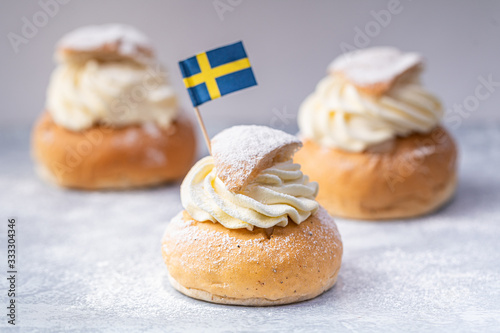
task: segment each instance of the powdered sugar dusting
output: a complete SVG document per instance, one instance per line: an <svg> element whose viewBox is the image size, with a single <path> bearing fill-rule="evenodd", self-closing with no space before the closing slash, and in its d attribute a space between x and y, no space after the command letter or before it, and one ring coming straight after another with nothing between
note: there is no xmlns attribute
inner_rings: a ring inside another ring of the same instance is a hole
<svg viewBox="0 0 500 333"><path fill-rule="evenodd" d="M145 153L147 158L146 163L153 165L164 165L167 163L167 159L165 153L161 150L150 147L151 148L147 148Z"/></svg>
<svg viewBox="0 0 500 333"><path fill-rule="evenodd" d="M292 292L294 285L308 281L307 276L311 277L310 283L316 286L322 284L321 280L333 276L339 269L342 253L342 244L334 220L327 215L315 216L298 226L276 227L268 238L264 232L250 232L242 233L229 231L223 228L219 229L211 228L212 222L197 222L183 219L183 215L179 214L172 220L165 233L163 249L168 267L177 272L181 270L183 275L188 276L203 272L199 286L209 283L220 284L221 292L234 293L235 282L225 278L229 276L244 282L244 286L254 288L261 284L288 294ZM252 274L259 272L258 276L246 275L246 265L255 265L251 270ZM205 277L211 273L215 273L213 280L207 281ZM280 272L277 276L266 276L266 272ZM294 276L286 277L291 273L292 268ZM316 217L325 218L319 222Z"/></svg>
<svg viewBox="0 0 500 333"><path fill-rule="evenodd" d="M366 86L378 83L390 82L406 71L414 67L422 64L422 57L416 53L404 53L397 49L392 47L375 47L367 49L354 51L343 55L334 60L328 67L329 71L336 72L342 72L346 77L350 81L356 85L361 86Z"/></svg>
<svg viewBox="0 0 500 333"><path fill-rule="evenodd" d="M137 143L140 138L140 134L137 129L133 128L131 128L127 130L127 131L120 141L119 140L115 140L116 142L120 142L124 144L125 145L130 145L132 146L137 144Z"/></svg>
<svg viewBox="0 0 500 333"><path fill-rule="evenodd" d="M300 140L296 137L279 130L274 129L264 126L251 125L249 126L235 126L225 130L216 135L212 141L212 152L217 170L218 177L223 180L227 187L231 183L241 186L246 184L252 174L262 161L273 154L282 154L281 150L286 150L285 155L279 162L289 159L295 150L302 145Z"/></svg>
<svg viewBox="0 0 500 333"><path fill-rule="evenodd" d="M146 122L142 124L142 128L146 133L148 135L153 138L157 138L161 137L161 132L158 126L155 122Z"/></svg>
<svg viewBox="0 0 500 333"><path fill-rule="evenodd" d="M5 191L0 191L0 216L18 218L19 254L19 326L22 332L84 332L95 331L118 332L321 332L325 331L348 332L497 332L500 325L500 209L500 174L494 166L500 164L500 126L492 124L475 128L463 125L455 135L461 150L459 186L456 197L449 205L429 216L409 220L385 222L365 222L336 219L344 245L344 254L338 282L330 291L310 301L284 306L257 308L218 305L192 299L174 290L166 278L166 268L161 258L160 238L171 218L181 210L178 183L155 189L115 192L87 192L65 190L46 185L36 178L29 152L29 133L9 134L9 129L0 132L0 150L3 160L0 166L0 185ZM7 238L6 219L1 229L4 245ZM6 258L7 246L0 246L0 258ZM7 331L7 320L1 320L0 331Z"/></svg>
<svg viewBox="0 0 500 333"><path fill-rule="evenodd" d="M334 221L328 214L324 208L320 207L315 214L319 220L317 227L313 233L306 222L300 232L306 238L311 238L313 241L301 242L297 246L297 239L301 237L297 233L293 235L281 236L268 239L260 237L244 240L240 240L230 236L226 233L210 229L206 229L198 228L195 224L191 224L186 227L182 212L176 215L172 220L164 235L176 240L177 247L182 246L188 248L195 246L200 249L195 253L192 251L186 251L181 259L183 266L187 266L191 265L195 262L205 265L207 264L197 259L215 251L219 252L217 260L224 261L224 254L231 253L235 251L241 254L244 249L249 246L260 248L265 257L268 257L278 267L282 259L276 255L276 242L279 242L280 246L283 250L283 254L287 256L293 256L304 255L316 257L321 256L331 256L330 248L318 246L318 243L325 242L331 242L332 238L340 241L335 243L335 247L342 246L340 233ZM197 241L201 239L204 240L212 240L201 244ZM287 227L274 227L278 229ZM214 223L208 221L202 223Z"/></svg>
<svg viewBox="0 0 500 333"><path fill-rule="evenodd" d="M91 51L109 44L115 44L119 45L118 52L123 55L129 56L133 56L139 53L138 49L142 48L151 50L152 46L147 36L131 26L122 24L106 24L104 25L94 25L81 27L68 33L62 37L58 44L58 48L61 48L84 51Z"/></svg>

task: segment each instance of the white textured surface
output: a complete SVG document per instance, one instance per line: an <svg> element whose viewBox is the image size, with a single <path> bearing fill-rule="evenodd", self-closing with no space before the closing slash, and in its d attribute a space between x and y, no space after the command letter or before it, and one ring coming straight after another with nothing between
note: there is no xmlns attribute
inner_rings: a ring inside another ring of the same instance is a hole
<svg viewBox="0 0 500 333"><path fill-rule="evenodd" d="M160 250L160 239L168 221L181 209L178 184L151 190L93 193L63 190L49 186L36 179L28 155L27 133L16 135L0 134L0 214L3 220L0 226L0 289L6 291L5 268L6 217L16 217L18 221L19 270L18 279L19 326L25 331L90 331L227 332L231 331L276 332L286 331L307 332L321 331L386 332L420 331L479 332L498 331L500 327L500 176L500 126L459 131L456 136L461 150L460 181L457 196L452 203L434 215L414 220L376 223L337 220L345 248L343 264L337 285L331 290L314 300L293 305L268 308L252 308L216 305L190 299L178 293L168 284ZM1 292L1 306L7 303L6 292ZM5 316L1 315L0 330L6 326Z"/></svg>
<svg viewBox="0 0 500 333"><path fill-rule="evenodd" d="M422 56L416 53L410 52L406 53L393 47L374 47L372 48L364 49L347 53L340 56L333 61L328 67L328 71L335 72L341 72L353 83L362 87L380 83L389 83L400 75L413 68L422 64Z"/></svg>

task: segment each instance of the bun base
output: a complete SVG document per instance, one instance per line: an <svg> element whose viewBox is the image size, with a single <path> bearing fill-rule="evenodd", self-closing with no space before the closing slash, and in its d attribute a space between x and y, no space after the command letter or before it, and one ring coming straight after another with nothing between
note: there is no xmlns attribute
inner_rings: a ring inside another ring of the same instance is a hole
<svg viewBox="0 0 500 333"><path fill-rule="evenodd" d="M172 219L162 240L162 254L169 273L168 277L173 287L187 296L214 303L253 306L268 306L286 304L307 300L315 297L329 289L335 284L340 267L343 248L341 239L334 221L321 206L317 212L299 225L291 222L285 227L275 227L272 231L255 227L253 231L245 229L228 229L220 224L207 221L202 222L194 220L184 211Z"/></svg>
<svg viewBox="0 0 500 333"><path fill-rule="evenodd" d="M196 150L196 142L194 128L188 119L180 117L169 126L165 128L152 124L133 125L117 128L98 125L83 131L74 131L68 130L56 124L49 113L45 111L35 125L32 136L32 154L36 164L36 170L41 178L55 184L66 187L91 190L102 189L123 189L137 187L154 186L168 181L180 179L187 173L194 161Z"/></svg>
<svg viewBox="0 0 500 333"><path fill-rule="evenodd" d="M275 300L264 298L234 298L221 296L204 291L192 288L187 288L183 286L178 282L168 273L167 274L169 281L176 290L189 297L208 302L213 303L229 305L250 306L272 306L289 304L303 301L317 297L325 291L330 289L337 282L333 278L323 291L309 295L285 297Z"/></svg>
<svg viewBox="0 0 500 333"><path fill-rule="evenodd" d="M427 214L439 208L451 199L457 186L456 166L457 154L456 146L450 134L443 127L437 127L428 134L413 134L406 137L399 137L378 147L359 153L346 152L335 148L324 147L310 140L304 140L304 147L295 154L294 162L301 164L301 170L320 185L317 199L332 215L346 218L370 220L380 220L409 218Z"/></svg>

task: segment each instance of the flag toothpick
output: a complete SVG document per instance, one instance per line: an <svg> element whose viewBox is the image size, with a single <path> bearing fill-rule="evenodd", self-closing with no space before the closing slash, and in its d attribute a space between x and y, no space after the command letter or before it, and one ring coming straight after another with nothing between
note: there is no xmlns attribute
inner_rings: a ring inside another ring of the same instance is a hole
<svg viewBox="0 0 500 333"><path fill-rule="evenodd" d="M209 151L211 155L211 143L201 116L198 106L206 102L236 91L257 85L252 69L245 50L241 41L236 43L211 50L197 55L179 62L180 69L183 77L183 81L189 93L194 109L196 115Z"/></svg>
<svg viewBox="0 0 500 333"><path fill-rule="evenodd" d="M210 155L212 155L211 146L211 142L207 132L199 110L198 107L194 107L194 110L197 117L198 122L201 128L204 138L206 144Z"/></svg>

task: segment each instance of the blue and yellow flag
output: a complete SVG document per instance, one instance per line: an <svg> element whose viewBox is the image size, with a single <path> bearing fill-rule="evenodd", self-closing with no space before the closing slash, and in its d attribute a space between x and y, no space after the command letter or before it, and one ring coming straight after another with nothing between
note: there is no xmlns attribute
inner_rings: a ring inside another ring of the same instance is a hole
<svg viewBox="0 0 500 333"><path fill-rule="evenodd" d="M241 41L236 43L208 51L197 55L180 62L179 63L185 85L191 98L194 107L202 104L206 102L245 88L257 85L251 66Z"/></svg>

